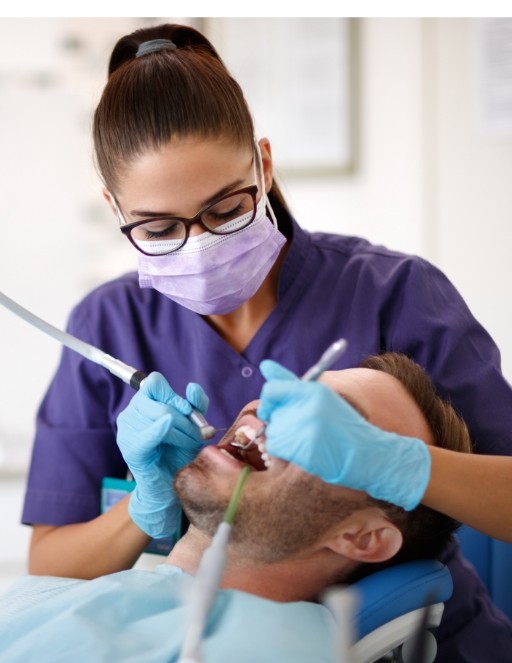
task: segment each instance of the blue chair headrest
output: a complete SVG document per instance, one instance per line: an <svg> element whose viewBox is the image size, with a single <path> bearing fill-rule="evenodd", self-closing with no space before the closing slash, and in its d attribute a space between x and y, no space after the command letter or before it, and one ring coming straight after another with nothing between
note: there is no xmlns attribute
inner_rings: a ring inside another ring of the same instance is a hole
<svg viewBox="0 0 512 663"><path fill-rule="evenodd" d="M453 583L450 573L445 565L435 560L422 560L402 564L379 571L353 584L358 593L359 605L356 616L356 623L355 627L358 640L377 628L404 614L423 607L428 603L432 604L447 601L453 592Z"/></svg>

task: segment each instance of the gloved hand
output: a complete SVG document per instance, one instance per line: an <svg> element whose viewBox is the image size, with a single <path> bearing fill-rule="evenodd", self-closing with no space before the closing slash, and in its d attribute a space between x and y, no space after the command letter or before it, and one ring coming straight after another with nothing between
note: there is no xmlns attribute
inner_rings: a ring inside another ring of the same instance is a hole
<svg viewBox="0 0 512 663"><path fill-rule="evenodd" d="M364 491L374 498L387 501L408 510L415 508L422 499L430 478L431 459L426 445L423 441L384 431L368 422L340 396L323 384L316 382L302 382L294 374L275 362L267 359L260 364L260 369L267 381L263 387L257 414L260 419L267 422L266 435L266 451L271 455L296 464L329 483Z"/></svg>
<svg viewBox="0 0 512 663"><path fill-rule="evenodd" d="M132 519L145 533L154 538L163 538L171 535L177 530L181 515L181 508L173 490L173 479L176 472L194 458L203 445L198 428L187 417L193 406L204 414L208 406L208 398L199 384L191 383L186 388L186 400L175 393L163 375L154 371L143 382L140 389L117 418L117 444L137 484L130 497L129 512Z"/></svg>

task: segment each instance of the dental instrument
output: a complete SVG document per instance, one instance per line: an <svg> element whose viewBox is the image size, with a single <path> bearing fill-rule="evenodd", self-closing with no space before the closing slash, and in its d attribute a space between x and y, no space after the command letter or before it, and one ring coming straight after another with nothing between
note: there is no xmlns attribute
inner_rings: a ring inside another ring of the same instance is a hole
<svg viewBox="0 0 512 663"><path fill-rule="evenodd" d="M209 547L204 552L192 585L188 608L188 626L178 663L200 663L200 657L199 648L208 615L214 601L227 561L227 546L232 525L245 482L252 469L246 464L241 471L227 507L223 520L218 527Z"/></svg>
<svg viewBox="0 0 512 663"><path fill-rule="evenodd" d="M343 355L346 350L348 344L345 339L339 339L331 344L316 363L306 371L300 379L305 382L317 380L325 370L329 369L333 365L335 361ZM266 422L258 430L253 438L249 438L247 442L239 442L235 440L231 442L231 446L245 450L249 448L252 444L257 443L257 440L262 437L266 429Z"/></svg>
<svg viewBox="0 0 512 663"><path fill-rule="evenodd" d="M0 304L30 324L59 342L65 346L89 360L105 368L111 373L136 390L138 390L147 374L128 365L102 351L98 348L71 335L57 328L43 320L20 305L0 291ZM217 429L208 423L203 414L194 407L188 417L198 428L203 440L211 439L219 431L225 429Z"/></svg>

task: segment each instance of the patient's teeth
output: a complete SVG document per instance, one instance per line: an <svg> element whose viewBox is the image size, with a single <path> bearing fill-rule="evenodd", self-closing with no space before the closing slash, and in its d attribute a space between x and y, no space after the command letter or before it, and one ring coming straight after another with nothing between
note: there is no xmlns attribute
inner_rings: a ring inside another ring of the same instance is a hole
<svg viewBox="0 0 512 663"><path fill-rule="evenodd" d="M271 457L268 453L264 452L263 452L261 456L262 459L266 468L269 468L271 465Z"/></svg>
<svg viewBox="0 0 512 663"><path fill-rule="evenodd" d="M249 440L253 441L256 437L256 431L251 427L247 425L242 425L244 426L241 426L236 430L235 435L239 434L240 433L244 434Z"/></svg>
<svg viewBox="0 0 512 663"><path fill-rule="evenodd" d="M231 442L230 447L238 448L238 452L235 456L236 459L240 458L241 461L251 465L256 469L263 469L260 463L264 464L265 468L269 468L271 463L270 455L265 450L266 448L264 439L258 433L261 429L261 425L256 429L246 423L238 427L234 434L234 438ZM255 453L257 447L261 460ZM252 446L254 442L254 450Z"/></svg>

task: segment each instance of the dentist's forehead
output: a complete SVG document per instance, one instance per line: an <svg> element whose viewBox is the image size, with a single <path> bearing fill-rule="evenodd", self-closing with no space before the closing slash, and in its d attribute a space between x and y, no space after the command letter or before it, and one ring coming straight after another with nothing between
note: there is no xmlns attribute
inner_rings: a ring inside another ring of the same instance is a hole
<svg viewBox="0 0 512 663"><path fill-rule="evenodd" d="M398 379L384 372L366 368L354 368L337 371L326 371L319 380L324 383L346 398L362 415L375 425L383 429L411 437L417 437L433 445L433 436L424 416L414 399Z"/></svg>

